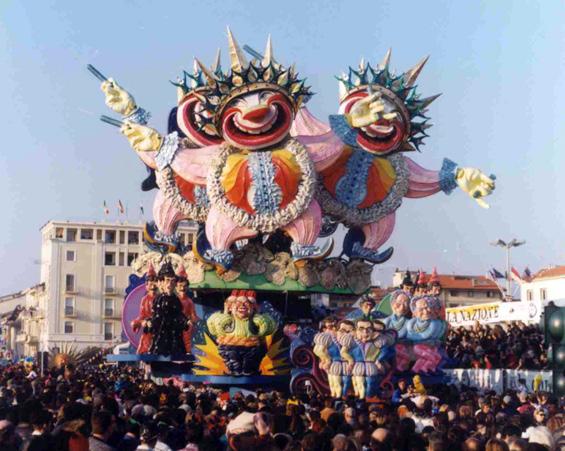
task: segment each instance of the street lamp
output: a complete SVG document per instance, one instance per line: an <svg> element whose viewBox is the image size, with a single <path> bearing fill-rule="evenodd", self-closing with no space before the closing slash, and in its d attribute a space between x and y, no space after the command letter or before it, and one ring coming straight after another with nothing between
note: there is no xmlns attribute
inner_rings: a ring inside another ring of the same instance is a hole
<svg viewBox="0 0 565 451"><path fill-rule="evenodd" d="M500 239L495 242L489 243L494 246L498 246L506 249L506 300L512 300L512 295L510 292L510 284L511 280L510 271L510 249L513 247L517 247L522 245L526 243L525 240L520 241L513 239L508 243Z"/></svg>

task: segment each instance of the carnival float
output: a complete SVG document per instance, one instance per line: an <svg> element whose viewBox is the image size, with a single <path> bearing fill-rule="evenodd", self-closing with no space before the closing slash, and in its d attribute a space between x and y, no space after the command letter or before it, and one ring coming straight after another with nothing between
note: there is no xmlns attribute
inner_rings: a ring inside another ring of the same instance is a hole
<svg viewBox="0 0 565 451"><path fill-rule="evenodd" d="M440 96L422 97L415 84L428 58L401 74L390 69L391 50L378 65L362 61L337 77L339 104L326 123L314 117L305 106L313 95L294 65L285 66L274 54L270 36L263 54L239 44L228 28L229 68L223 69L219 53L210 67L195 58L192 70L186 71L176 80L177 102L169 114L166 134L148 126L150 114L117 82L89 64L88 70L99 79L107 107L122 117L101 116L102 121L118 127L150 174L141 189L156 190L152 222L146 225L144 236L148 251L134 262L122 314L123 331L135 353L113 357L115 361L144 361L156 375L176 376L188 382L207 382L241 387L267 384L289 386L294 391L309 388L338 397L351 393L360 398L381 395L397 373L435 375L441 367L441 344L447 328L434 284L414 296L409 281L382 301L368 296L373 266L389 260L394 248L381 249L394 231L395 215L404 198L421 198L460 188L484 208L489 208L484 199L495 189L494 177L445 159L440 170L424 169L407 155L420 149L429 129L428 106ZM360 295L360 309L348 318L324 320L320 330L298 325L297 319L310 315L309 295L314 293ZM190 249L181 244L175 230L183 220L198 223L199 233ZM340 224L346 229L346 234L335 233Z"/></svg>

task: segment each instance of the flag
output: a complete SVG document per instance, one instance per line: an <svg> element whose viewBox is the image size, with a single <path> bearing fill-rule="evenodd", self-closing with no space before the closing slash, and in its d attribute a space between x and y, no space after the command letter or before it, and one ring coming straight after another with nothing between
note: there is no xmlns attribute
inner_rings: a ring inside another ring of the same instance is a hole
<svg viewBox="0 0 565 451"><path fill-rule="evenodd" d="M495 278L505 278L505 276L495 268L492 268L491 272Z"/></svg>
<svg viewBox="0 0 565 451"><path fill-rule="evenodd" d="M512 267L510 272L510 276L512 280L519 284L522 284L524 281L521 277L518 271L513 267Z"/></svg>
<svg viewBox="0 0 565 451"><path fill-rule="evenodd" d="M524 270L522 277L522 278L526 280L530 280L532 277L531 271L527 266Z"/></svg>
<svg viewBox="0 0 565 451"><path fill-rule="evenodd" d="M103 210L105 215L109 215L110 212L108 206L107 208L107 204L105 200L103 202Z"/></svg>
<svg viewBox="0 0 565 451"><path fill-rule="evenodd" d="M121 201L122 200L118 200L118 210L120 214L124 214L125 212L125 210L123 205Z"/></svg>
<svg viewBox="0 0 565 451"><path fill-rule="evenodd" d="M501 278L496 276L497 271L493 268L492 270L488 271L486 277L493 282L494 282L497 287L503 296L505 295L505 290L499 283L497 279Z"/></svg>

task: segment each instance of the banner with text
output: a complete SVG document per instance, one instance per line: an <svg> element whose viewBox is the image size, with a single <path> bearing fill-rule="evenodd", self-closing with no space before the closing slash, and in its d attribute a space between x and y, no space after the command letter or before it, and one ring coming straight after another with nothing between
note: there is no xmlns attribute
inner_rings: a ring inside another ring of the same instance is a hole
<svg viewBox="0 0 565 451"><path fill-rule="evenodd" d="M520 302L500 302L486 303L467 306L446 308L446 319L449 324L453 326L465 326L472 325L478 322L482 324L490 324L508 321L521 321L529 323L534 322L539 324L543 310L542 302L536 301L524 301Z"/></svg>

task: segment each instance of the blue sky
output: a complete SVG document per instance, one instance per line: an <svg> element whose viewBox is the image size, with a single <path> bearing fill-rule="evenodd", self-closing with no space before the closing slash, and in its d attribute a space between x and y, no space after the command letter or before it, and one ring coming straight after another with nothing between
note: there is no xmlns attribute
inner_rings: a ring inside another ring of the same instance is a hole
<svg viewBox="0 0 565 451"><path fill-rule="evenodd" d="M392 67L404 71L428 53L431 58L419 79L419 90L426 95L444 93L429 110L434 124L423 151L413 158L426 168L439 169L443 157L498 175L498 188L490 200L491 210L483 210L459 190L448 197L441 193L426 199L405 201L397 215L397 229L388 244L395 247L395 256L375 274L386 285L391 267L438 267L438 271L483 274L491 266L503 267L503 252L488 245L490 240L515 237L527 240L527 245L515 250L513 261L519 269L562 263L565 214L561 176L565 168L565 82L565 7L562 2L422 1L292 1L276 2L254 1L107 1L87 2L65 1L18 2L4 0L0 5L0 190L3 208L0 223L0 294L16 291L39 281L40 227L50 219L101 220L103 199L115 210L118 198L129 207L131 221L137 221L140 202L150 211L153 194L142 194L138 186L146 172L117 130L98 121L98 115L108 113L96 80L84 69L89 62L127 87L153 115L152 125L164 131L167 114L176 101L175 88L168 83L184 68L190 68L193 55L211 63L217 47L226 48L225 27L229 24L239 41L262 50L268 33L272 34L276 58L287 65L295 61L298 71L307 77L316 94L308 106L320 118L337 110L337 83L333 77L363 57L377 63L389 46L393 48Z"/></svg>

